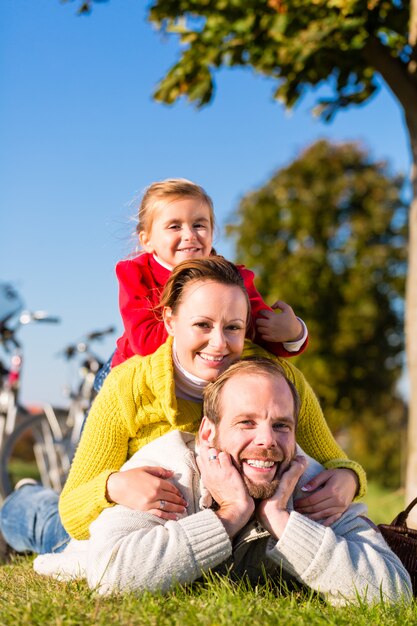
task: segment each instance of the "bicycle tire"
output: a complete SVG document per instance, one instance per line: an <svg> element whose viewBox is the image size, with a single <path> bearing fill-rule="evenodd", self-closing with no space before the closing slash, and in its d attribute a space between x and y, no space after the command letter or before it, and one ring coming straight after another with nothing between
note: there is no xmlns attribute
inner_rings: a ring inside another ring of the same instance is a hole
<svg viewBox="0 0 417 626"><path fill-rule="evenodd" d="M0 492L4 498L12 492L17 481L22 478L27 477L33 478L41 484L60 492L65 481L69 468L69 459L62 444L54 439L50 424L45 414L41 413L27 418L15 429L7 439L1 452L0 465Z"/></svg>

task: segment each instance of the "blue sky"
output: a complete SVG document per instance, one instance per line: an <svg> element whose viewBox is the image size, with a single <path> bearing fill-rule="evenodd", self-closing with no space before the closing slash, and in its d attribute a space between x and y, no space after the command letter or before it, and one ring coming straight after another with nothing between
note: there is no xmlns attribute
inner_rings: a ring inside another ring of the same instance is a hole
<svg viewBox="0 0 417 626"><path fill-rule="evenodd" d="M306 146L322 136L335 141L358 140L378 159L388 159L394 171L408 172L411 160L401 109L385 87L368 105L339 114L330 126L310 116L315 94L310 93L290 116L272 98L273 84L248 70L225 70L218 73L215 102L201 111L182 101L171 107L153 102L151 95L157 83L178 55L176 40L162 38L147 21L143 3L133 0L98 4L90 16L77 16L75 3L62 4L58 1L2 0L0 7L0 187L1 281L10 281L18 288L28 309L43 309L62 318L58 326L31 325L23 328L20 334L26 352L21 396L24 402L66 404L61 390L71 379L66 365L55 354L90 330L115 324L121 332L114 265L132 250L133 210L132 199L154 180L179 176L189 178L204 186L214 200L219 228L216 249L233 259L233 247L223 236L221 227L230 220L241 196L264 183L275 170L292 160ZM98 352L107 357L112 351L115 337L98 346Z"/></svg>

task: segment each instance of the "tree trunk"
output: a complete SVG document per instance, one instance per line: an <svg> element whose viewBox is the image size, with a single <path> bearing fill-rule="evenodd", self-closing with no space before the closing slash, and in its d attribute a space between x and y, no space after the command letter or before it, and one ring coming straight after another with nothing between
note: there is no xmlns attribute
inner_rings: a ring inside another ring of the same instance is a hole
<svg viewBox="0 0 417 626"><path fill-rule="evenodd" d="M406 290L406 317L405 322L406 348L410 387L408 430L407 470L406 479L406 505L417 496L417 123L415 119L408 118L407 123L410 135L410 140L413 159L412 171L411 175L413 196L409 213L409 239L408 270ZM414 507L408 519L408 524L412 527L417 528L417 507Z"/></svg>
<svg viewBox="0 0 417 626"><path fill-rule="evenodd" d="M364 58L379 72L402 106L409 135L412 158L411 183L412 189L412 199L409 211L409 229L408 268L405 299L405 339L410 392L408 424L408 440L406 482L406 505L417 496L417 108L416 104L417 98L416 61L411 61L406 70L399 60L394 58L378 39L370 38L364 50ZM412 0L411 5L412 38L416 36L417 0ZM417 506L408 517L408 524L412 527L417 528Z"/></svg>

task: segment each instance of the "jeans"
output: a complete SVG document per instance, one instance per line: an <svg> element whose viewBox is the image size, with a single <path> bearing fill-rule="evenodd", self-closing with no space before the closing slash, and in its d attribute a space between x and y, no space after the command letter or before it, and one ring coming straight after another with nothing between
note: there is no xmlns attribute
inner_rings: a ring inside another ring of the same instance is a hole
<svg viewBox="0 0 417 626"><path fill-rule="evenodd" d="M114 351L111 356L97 373L94 382L93 387L96 392L99 392L103 384L105 379L111 370L111 362L114 355Z"/></svg>
<svg viewBox="0 0 417 626"><path fill-rule="evenodd" d="M58 510L58 504L59 496L52 490L39 485L24 485L6 498L0 510L0 530L6 542L18 552L32 552L40 554L63 551L70 539L61 522ZM98 392L111 369L112 355L97 374L94 383L94 389Z"/></svg>
<svg viewBox="0 0 417 626"><path fill-rule="evenodd" d="M70 539L61 522L58 510L58 502L59 496L52 490L39 485L24 485L6 498L0 510L0 529L6 542L18 552L30 552L42 554L52 552L60 552L65 548Z"/></svg>

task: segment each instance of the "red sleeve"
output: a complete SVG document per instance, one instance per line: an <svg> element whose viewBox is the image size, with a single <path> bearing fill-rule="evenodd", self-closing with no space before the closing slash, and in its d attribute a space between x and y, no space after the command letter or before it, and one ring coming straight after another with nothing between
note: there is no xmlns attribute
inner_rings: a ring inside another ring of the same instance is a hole
<svg viewBox="0 0 417 626"><path fill-rule="evenodd" d="M245 286L249 296L251 308L251 319L248 338L253 340L257 344L263 347L271 353L277 356L286 357L291 357L299 355L306 349L308 342L308 337L299 350L295 352L290 352L285 349L282 342L269 342L262 340L256 330L256 326L255 322L262 310L273 310L263 300L256 288L254 282L254 272L243 266L237 266L240 273L244 281Z"/></svg>
<svg viewBox="0 0 417 626"><path fill-rule="evenodd" d="M116 267L116 273L119 283L119 305L125 331L123 336L118 343L118 349L124 353L124 358L137 354L144 356L153 353L168 338L163 322L158 316L154 309L158 304L163 286L157 284L149 267L139 264L133 260L126 260L118 263Z"/></svg>

